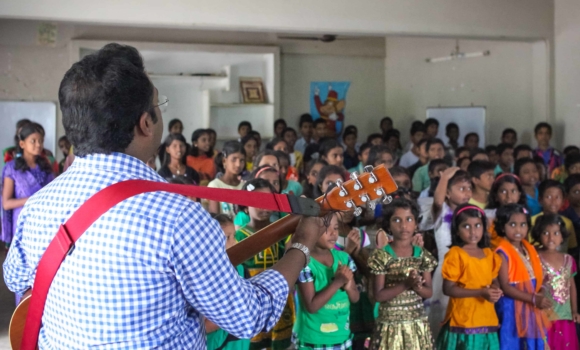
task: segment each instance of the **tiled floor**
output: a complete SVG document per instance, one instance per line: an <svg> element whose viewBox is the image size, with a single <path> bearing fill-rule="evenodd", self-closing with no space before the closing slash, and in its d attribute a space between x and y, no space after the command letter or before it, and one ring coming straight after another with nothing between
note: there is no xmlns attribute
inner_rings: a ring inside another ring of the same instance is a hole
<svg viewBox="0 0 580 350"><path fill-rule="evenodd" d="M0 286L0 350L10 350L11 348L9 343L8 332L8 328L10 320L11 315L14 309L14 295L9 291L4 283L3 275L1 266L2 266L6 256L5 252L0 250L0 279L1 277Z"/></svg>

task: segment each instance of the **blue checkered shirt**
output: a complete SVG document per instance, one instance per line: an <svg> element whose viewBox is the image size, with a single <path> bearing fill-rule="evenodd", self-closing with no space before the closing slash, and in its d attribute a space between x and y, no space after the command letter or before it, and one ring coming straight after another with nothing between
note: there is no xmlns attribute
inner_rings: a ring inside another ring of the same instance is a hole
<svg viewBox="0 0 580 350"><path fill-rule="evenodd" d="M281 274L273 270L268 270L249 280L240 278L225 253L225 237L218 223L196 203L182 196L163 192L154 192L132 197L115 206L95 222L77 242L75 250L62 264L51 286L45 308L39 340L40 349L84 349L88 348L111 349L205 349L204 316L228 332L240 338L247 338L274 326L281 314L288 295L288 285ZM125 154L115 153L109 156L100 154L77 159L67 171L29 199L19 217L16 233L4 265L4 279L10 290L22 295L33 283L38 262L58 229L85 200L104 187L127 179L164 180L142 162Z"/></svg>

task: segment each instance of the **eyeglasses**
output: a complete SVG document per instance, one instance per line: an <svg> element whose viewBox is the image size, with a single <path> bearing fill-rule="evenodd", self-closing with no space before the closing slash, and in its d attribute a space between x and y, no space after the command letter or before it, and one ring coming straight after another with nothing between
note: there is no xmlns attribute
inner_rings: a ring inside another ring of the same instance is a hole
<svg viewBox="0 0 580 350"><path fill-rule="evenodd" d="M159 96L158 97L158 104L153 106L153 107L157 107L168 103L169 101L169 100L166 96L162 95L161 95Z"/></svg>

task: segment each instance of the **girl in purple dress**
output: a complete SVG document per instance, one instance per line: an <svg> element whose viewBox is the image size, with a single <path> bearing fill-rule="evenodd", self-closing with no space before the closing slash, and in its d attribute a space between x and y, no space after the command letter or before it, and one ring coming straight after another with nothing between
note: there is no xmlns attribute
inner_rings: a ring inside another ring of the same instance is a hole
<svg viewBox="0 0 580 350"><path fill-rule="evenodd" d="M3 170L2 179L2 233L0 237L0 241L10 243L15 233L18 216L27 199L55 178L50 164L46 158L42 156L44 139L44 135L42 126L36 123L30 123L22 127L18 135L18 141L16 145L16 158L6 163Z"/></svg>

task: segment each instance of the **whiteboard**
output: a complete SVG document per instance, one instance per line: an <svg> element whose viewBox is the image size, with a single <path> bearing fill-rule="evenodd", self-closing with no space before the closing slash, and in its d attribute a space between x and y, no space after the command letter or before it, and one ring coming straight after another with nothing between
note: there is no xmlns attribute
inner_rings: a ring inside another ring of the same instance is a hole
<svg viewBox="0 0 580 350"><path fill-rule="evenodd" d="M33 102L11 101L0 101L0 119L2 127L0 127L0 151L8 147L14 146L14 138L16 131L16 125L17 121L25 118L42 125L45 130L44 148L49 150L56 156L56 104L53 102Z"/></svg>
<svg viewBox="0 0 580 350"><path fill-rule="evenodd" d="M465 135L474 132L479 135L479 147L484 148L486 144L485 138L486 134L485 122L486 116L486 107L429 107L426 111L426 118L433 118L438 120L440 124L437 137L441 139L447 146L448 142L448 139L446 135L446 125L452 122L456 123L459 127L459 135L458 144L463 145Z"/></svg>

